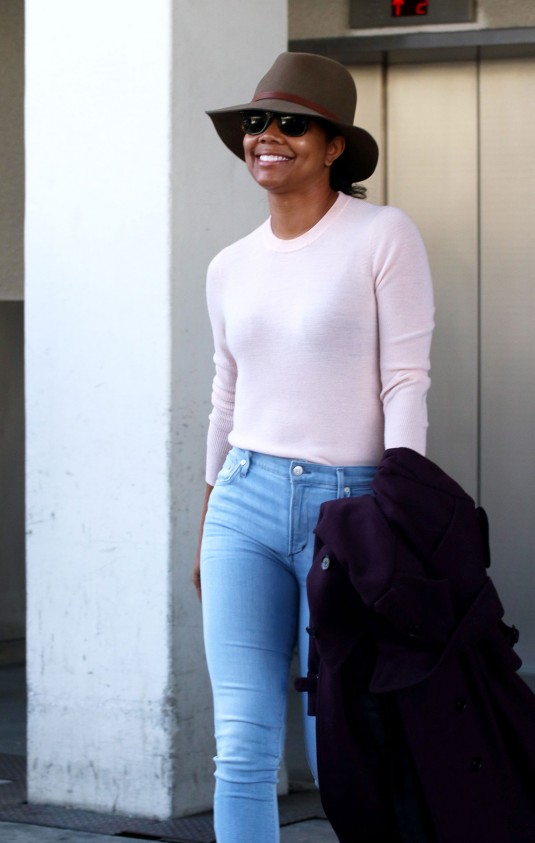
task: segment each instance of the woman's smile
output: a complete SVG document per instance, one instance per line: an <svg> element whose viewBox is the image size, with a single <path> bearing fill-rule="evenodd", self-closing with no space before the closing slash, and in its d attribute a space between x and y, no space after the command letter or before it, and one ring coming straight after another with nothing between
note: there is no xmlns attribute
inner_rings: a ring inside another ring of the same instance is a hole
<svg viewBox="0 0 535 843"><path fill-rule="evenodd" d="M287 162L293 159L288 156L281 155L279 154L261 153L256 156L258 160L262 163L270 163Z"/></svg>

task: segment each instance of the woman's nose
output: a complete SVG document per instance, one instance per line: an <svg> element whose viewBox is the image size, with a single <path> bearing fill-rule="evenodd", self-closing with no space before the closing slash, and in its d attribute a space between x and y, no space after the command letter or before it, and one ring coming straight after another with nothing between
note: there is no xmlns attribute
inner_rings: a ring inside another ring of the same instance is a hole
<svg viewBox="0 0 535 843"><path fill-rule="evenodd" d="M273 137L280 140L284 138L284 136L280 129L276 118L272 118L269 124L264 131L260 136L260 140L265 139L263 138L269 139Z"/></svg>

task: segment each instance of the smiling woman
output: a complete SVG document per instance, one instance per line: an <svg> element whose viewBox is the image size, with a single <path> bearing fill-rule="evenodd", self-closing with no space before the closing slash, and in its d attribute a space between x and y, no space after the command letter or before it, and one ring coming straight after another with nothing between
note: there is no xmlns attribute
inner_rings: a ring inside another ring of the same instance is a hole
<svg viewBox="0 0 535 843"><path fill-rule="evenodd" d="M297 136L288 134L281 120L269 120L263 132L251 134L246 127L243 142L246 163L249 171L258 184L267 190L272 217L272 231L283 239L289 239L300 235L312 227L320 220L338 197L330 185L330 166L344 151L345 141L341 134L329 139L326 128L318 121L300 116L286 115L286 124L293 119L305 120L306 129Z"/></svg>
<svg viewBox="0 0 535 843"><path fill-rule="evenodd" d="M433 321L432 289L425 250L414 224L398 209L371 205L354 197L353 184L371 176L379 159L377 145L367 131L353 125L357 93L350 73L336 61L309 54L283 53L260 81L251 102L208 112L220 137L231 151L245 162L254 180L266 191L271 216L261 227L216 255L208 269L207 298L215 345L215 372L207 449L206 492L193 580L202 598L205 647L214 696L217 749L214 815L218 843L278 843L276 783L283 748L288 677L294 646L298 641L301 670L306 673L309 616L306 587L320 505L327 500L368 494L383 449L404 446L425 453L429 352ZM317 780L314 718L305 717L308 761ZM388 839L399 840L395 828Z"/></svg>

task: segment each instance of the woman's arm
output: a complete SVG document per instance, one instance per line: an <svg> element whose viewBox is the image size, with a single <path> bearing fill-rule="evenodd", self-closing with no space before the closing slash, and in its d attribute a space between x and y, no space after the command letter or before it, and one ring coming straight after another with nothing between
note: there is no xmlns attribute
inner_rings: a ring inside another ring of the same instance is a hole
<svg viewBox="0 0 535 843"><path fill-rule="evenodd" d="M427 426L426 396L429 386L430 351L434 313L432 283L426 251L417 228L407 215L395 208L385 208L377 220L374 260L374 270L378 311L380 366L382 386L381 399L383 404L385 424L385 448L408 447L425 455Z"/></svg>

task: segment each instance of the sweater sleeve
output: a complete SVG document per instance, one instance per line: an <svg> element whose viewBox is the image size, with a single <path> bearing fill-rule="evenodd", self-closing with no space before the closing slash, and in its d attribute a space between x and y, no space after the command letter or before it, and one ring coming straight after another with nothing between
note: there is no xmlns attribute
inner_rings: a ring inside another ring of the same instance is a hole
<svg viewBox="0 0 535 843"><path fill-rule="evenodd" d="M212 388L212 410L209 417L210 421L207 440L206 475L206 482L213 486L219 471L223 464L230 447L228 438L233 426L235 391L237 368L226 342L222 304L221 285L217 270L217 257L209 266L207 276L207 304L213 335L215 351L214 355L215 371Z"/></svg>
<svg viewBox="0 0 535 843"><path fill-rule="evenodd" d="M408 447L425 456L427 428L427 412L426 397L430 382L429 374L431 338L434 325L433 291L427 254L419 232L409 217L397 208L385 207L378 216L374 224L373 273L375 284L378 316L381 393L385 420L384 439L385 448Z"/></svg>

